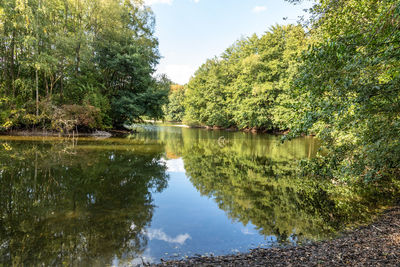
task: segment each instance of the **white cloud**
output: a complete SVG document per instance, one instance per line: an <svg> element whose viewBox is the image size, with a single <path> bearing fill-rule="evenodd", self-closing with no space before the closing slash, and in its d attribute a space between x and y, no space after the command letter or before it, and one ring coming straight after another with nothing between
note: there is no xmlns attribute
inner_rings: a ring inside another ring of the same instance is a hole
<svg viewBox="0 0 400 267"><path fill-rule="evenodd" d="M174 0L145 0L145 3L148 5L162 4L166 4L171 5L173 1Z"/></svg>
<svg viewBox="0 0 400 267"><path fill-rule="evenodd" d="M266 6L255 6L252 11L255 13L258 13L263 12L267 10Z"/></svg>
<svg viewBox="0 0 400 267"><path fill-rule="evenodd" d="M201 1L199 0L194 0L195 3L199 3Z"/></svg>

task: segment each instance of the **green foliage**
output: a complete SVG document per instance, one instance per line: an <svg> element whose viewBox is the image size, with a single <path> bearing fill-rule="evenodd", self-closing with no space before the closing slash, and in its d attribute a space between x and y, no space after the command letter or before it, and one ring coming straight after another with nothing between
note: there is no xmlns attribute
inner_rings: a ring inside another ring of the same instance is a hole
<svg viewBox="0 0 400 267"><path fill-rule="evenodd" d="M165 119L168 121L180 122L183 121L184 116L185 112L184 102L185 98L185 87L180 85L171 85L170 94L169 92L168 100L168 104L164 106L163 111L164 109Z"/></svg>
<svg viewBox="0 0 400 267"><path fill-rule="evenodd" d="M87 85L82 88L85 93L85 95L82 101L85 107L86 106L90 106L94 107L98 109L100 113L99 116L99 120L100 124L104 127L112 126L112 121L110 117L109 116L111 108L109 101L109 100L106 96L102 94L100 89L98 87L94 87L91 85Z"/></svg>
<svg viewBox="0 0 400 267"><path fill-rule="evenodd" d="M178 129L174 128L158 132L157 140L161 140L165 145L166 155L171 158L183 158L186 173L192 183L202 195L213 199L218 205L232 220L239 221L245 225L252 223L265 236L275 235L279 242L286 243L292 240L300 241L327 239L345 226L368 221L373 213L384 205L390 205L399 193L399 186L389 181L379 184L365 185L361 183L349 185L345 183L323 179L316 172L325 170L316 165L311 167L308 160L313 159L319 149L319 140L311 137L298 138L281 144L280 137L265 135L251 135L240 132L207 131L192 129ZM309 171L314 172L315 176L309 176ZM298 165L299 159L303 159L302 164Z"/></svg>
<svg viewBox="0 0 400 267"><path fill-rule="evenodd" d="M0 97L9 97L8 110L24 110L29 114L37 116L48 111L40 110L42 102L47 102L60 108L64 105L89 105L100 109L100 121L96 124L96 128L104 128L121 125L125 119L138 119L144 114L157 117L161 115L161 107L167 98L156 92L157 100L143 101L148 96L152 96L159 82L151 76L159 59L157 39L153 36L154 28L154 18L151 10L138 0L132 1L99 0L91 1L56 0L46 1L40 0L26 1L5 0L0 3L0 55L2 59L0 81ZM19 127L27 128L40 126L34 121L25 120ZM119 108L129 113L122 118L112 103L126 106ZM8 120L3 113L1 124ZM136 108L130 108L133 102ZM54 114L48 114L51 120ZM156 106L149 107L150 102Z"/></svg>
<svg viewBox="0 0 400 267"><path fill-rule="evenodd" d="M100 110L92 106L67 105L65 105L60 108L56 108L52 113L51 122L51 128L60 132L69 132L75 129L79 126L81 130L86 128L91 129L100 128L101 122Z"/></svg>
<svg viewBox="0 0 400 267"><path fill-rule="evenodd" d="M316 134L324 143L324 152L309 165L315 164L310 174L336 180L354 181L360 178L366 182L389 179L399 176L400 172L400 99L399 95L400 81L400 30L400 4L393 0L376 1L370 0L357 1L333 0L320 0L312 6L308 35L301 26L276 26L259 38L255 35L239 41L227 50L220 57L209 60L197 71L186 87L184 106L185 110L184 120L190 124L223 127L252 128L257 130L290 129L290 137L306 134Z"/></svg>
<svg viewBox="0 0 400 267"><path fill-rule="evenodd" d="M185 120L190 123L226 127L233 126L241 129L250 128L263 129L267 130L288 128L289 114L290 112L286 106L290 103L290 97L287 93L297 65L296 59L305 46L306 40L304 30L299 26L288 25L290 26L275 26L259 38L255 35L249 38L240 40L224 52L221 57L207 61L196 73L194 77L187 86L185 105L186 111Z"/></svg>
<svg viewBox="0 0 400 267"><path fill-rule="evenodd" d="M400 173L400 116L400 77L399 73L400 59L399 35L400 7L399 1L366 1L320 1L314 8L314 13L319 19L313 21L314 33L319 38L303 57L303 62L298 73L293 93L297 99L298 118L292 128L294 135L306 132L318 134L325 146L325 154L316 164L325 170L321 176L336 179L353 180L359 178L367 182L398 177Z"/></svg>
<svg viewBox="0 0 400 267"><path fill-rule="evenodd" d="M112 101L111 107L115 126L120 127L125 123L131 123L135 121L140 121L142 117L148 117L157 119L163 117L162 108L165 102L168 92L159 90L158 89L154 89L138 94L127 91L123 91L118 94Z"/></svg>

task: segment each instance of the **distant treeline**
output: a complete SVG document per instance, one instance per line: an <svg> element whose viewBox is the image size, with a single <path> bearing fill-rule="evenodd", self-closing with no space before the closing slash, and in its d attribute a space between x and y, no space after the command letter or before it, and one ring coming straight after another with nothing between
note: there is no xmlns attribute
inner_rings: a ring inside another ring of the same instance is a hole
<svg viewBox="0 0 400 267"><path fill-rule="evenodd" d="M400 2L396 0L318 0L310 10L310 21L304 25L275 26L260 37L255 35L238 41L219 57L207 61L195 74L187 85L170 87L171 82L165 77L154 78L154 71L159 59L158 42L154 35L154 18L151 10L140 0L48 0L3 0L0 4L0 130L39 128L61 131L115 128L148 118L163 118L198 125L263 130L290 130L289 138L304 134L316 134L324 143L324 154L302 168L305 173L347 181L354 177L361 177L366 181L400 177ZM302 0L287 0L294 3Z"/></svg>
<svg viewBox="0 0 400 267"><path fill-rule="evenodd" d="M290 101L290 84L298 66L297 59L306 48L307 41L303 27L290 25L288 26L275 26L259 38L255 35L249 38L240 40L226 50L220 57L209 60L197 71L186 87L185 99L184 104L186 108L184 120L190 124L198 124L210 126L246 128L269 129L289 129L290 117L290 112L286 106Z"/></svg>
<svg viewBox="0 0 400 267"><path fill-rule="evenodd" d="M158 42L154 35L154 18L151 10L140 0L127 1L121 0L33 0L27 1L5 0L0 3L0 129L41 128L60 131L66 131L77 128L86 129L120 127L126 122L139 120L145 117L162 118L162 107L168 93L169 82L164 78L157 80L152 75L159 59Z"/></svg>
<svg viewBox="0 0 400 267"><path fill-rule="evenodd" d="M188 84L181 88L171 91L169 96L170 102L166 108L168 119L181 120L192 125L227 127L262 130L291 130L287 138L308 134L315 134L324 142L323 154L302 167L304 174L331 178L334 182L353 181L360 177L365 181L394 178L398 183L400 175L400 2L396 0L318 0L310 10L310 20L302 26L274 26L259 38L255 35L238 41L219 57L209 60L199 68ZM302 0L291 0L288 2L299 2Z"/></svg>

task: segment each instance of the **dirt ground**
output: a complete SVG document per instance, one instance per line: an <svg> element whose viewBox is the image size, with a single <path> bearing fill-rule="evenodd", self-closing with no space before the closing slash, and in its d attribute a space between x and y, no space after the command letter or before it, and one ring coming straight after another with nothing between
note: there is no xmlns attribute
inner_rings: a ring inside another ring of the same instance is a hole
<svg viewBox="0 0 400 267"><path fill-rule="evenodd" d="M181 261L173 261L163 262L157 266L395 266L400 267L400 206L389 209L380 216L377 221L367 226L361 227L353 231L344 233L337 239L315 243L303 246L282 248L260 249L252 250L250 253L224 256L208 257L196 257Z"/></svg>

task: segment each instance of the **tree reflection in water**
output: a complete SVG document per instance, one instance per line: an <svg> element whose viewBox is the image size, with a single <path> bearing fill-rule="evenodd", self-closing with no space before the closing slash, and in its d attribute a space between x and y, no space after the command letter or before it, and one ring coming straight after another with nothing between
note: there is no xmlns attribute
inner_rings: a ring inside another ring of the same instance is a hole
<svg viewBox="0 0 400 267"><path fill-rule="evenodd" d="M183 157L187 176L200 193L213 199L218 205L232 220L241 222L245 225L251 223L257 227L261 235L268 236L274 235L280 244L290 242L295 243L310 240L319 240L329 238L348 225L366 222L378 208L387 204L394 199L399 190L392 190L395 186L389 186L377 188L373 184L360 187L356 185L344 185L334 184L330 181L320 180L310 177L300 177L297 172L299 167L297 160L314 157L319 149L318 141L313 137L300 138L280 145L280 137L209 131L195 131L183 128L181 138L171 138L165 133L161 137L166 143L167 153ZM224 144L221 145L220 138L224 137Z"/></svg>
<svg viewBox="0 0 400 267"><path fill-rule="evenodd" d="M396 186L356 185L339 184L315 178L298 176L297 159L314 157L318 149L318 140L306 136L280 145L280 138L275 136L186 129L170 127L152 127L151 131L145 131L130 138L99 140L80 138L78 142L56 138L23 138L1 137L0 146L0 266L61 265L100 266L116 264L130 264L143 255L159 260L167 252L194 253L211 245L213 234L220 232L221 250L230 251L240 245L247 248L254 239L263 243L265 236L273 245L324 239L330 237L346 226L365 221L379 208L390 203L399 192ZM161 197L164 209L155 210L153 192L160 192L167 188L169 177L167 173L166 159L181 159L187 174L172 175L171 186ZM258 230L257 239L235 233L236 229L243 229L242 225L253 224ZM187 187L178 186L186 176L197 190L186 193ZM181 201L182 196L188 199L188 203L196 203L205 207L194 207ZM215 213L215 202L224 213ZM200 198L198 191L211 199ZM150 228L151 221L159 228ZM185 214L179 214L179 210L185 210ZM236 245L229 242L235 238Z"/></svg>
<svg viewBox="0 0 400 267"><path fill-rule="evenodd" d="M41 142L36 140L31 142L7 141L8 149L0 149L0 262L6 266L43 265L47 266L62 265L79 265L83 266L96 265L110 265L115 257L124 262L128 262L140 255L146 247L147 240L143 230L148 226L152 218L154 207L152 203L152 191L161 191L167 186L168 178L165 165L160 161L164 147L153 143L122 145L111 142L97 142L83 141L73 145L69 141Z"/></svg>

